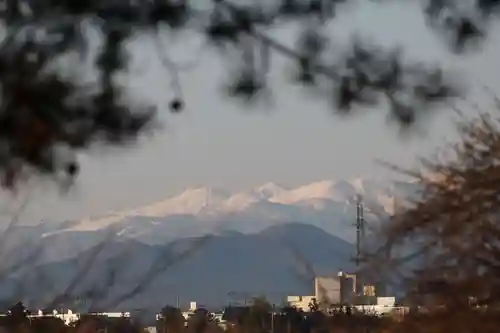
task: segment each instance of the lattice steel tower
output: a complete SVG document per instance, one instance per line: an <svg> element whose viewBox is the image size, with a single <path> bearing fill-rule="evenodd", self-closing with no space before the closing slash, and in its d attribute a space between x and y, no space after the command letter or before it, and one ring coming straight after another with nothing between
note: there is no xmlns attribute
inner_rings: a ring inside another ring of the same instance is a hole
<svg viewBox="0 0 500 333"><path fill-rule="evenodd" d="M356 266L356 270L359 271L360 265L363 260L363 250L364 252L363 244L365 236L365 223L363 211L364 209L362 201L362 196L358 194L356 197L356 221L355 225L356 229L356 254L354 259Z"/></svg>

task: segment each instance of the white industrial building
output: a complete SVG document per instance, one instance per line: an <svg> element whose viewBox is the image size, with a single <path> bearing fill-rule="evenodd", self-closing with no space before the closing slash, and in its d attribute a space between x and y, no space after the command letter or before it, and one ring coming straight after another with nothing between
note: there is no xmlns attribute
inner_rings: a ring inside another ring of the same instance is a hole
<svg viewBox="0 0 500 333"><path fill-rule="evenodd" d="M362 284L355 274L347 274L343 272L339 272L338 274L330 276L323 276L315 277L314 282L314 295L308 296L287 296L287 303L303 311L311 311L309 306L315 299L318 303L329 304L335 306L351 306L360 311L380 315L391 313L405 314L409 308L397 306L395 297L388 297L381 295L377 295L378 291L375 286Z"/></svg>

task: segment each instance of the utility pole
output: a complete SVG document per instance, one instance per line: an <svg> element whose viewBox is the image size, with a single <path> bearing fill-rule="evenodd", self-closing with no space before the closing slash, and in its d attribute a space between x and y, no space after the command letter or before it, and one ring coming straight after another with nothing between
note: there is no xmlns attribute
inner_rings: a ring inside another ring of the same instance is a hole
<svg viewBox="0 0 500 333"><path fill-rule="evenodd" d="M274 302L272 306L271 319L271 333L274 333L274 322L275 310L275 306Z"/></svg>

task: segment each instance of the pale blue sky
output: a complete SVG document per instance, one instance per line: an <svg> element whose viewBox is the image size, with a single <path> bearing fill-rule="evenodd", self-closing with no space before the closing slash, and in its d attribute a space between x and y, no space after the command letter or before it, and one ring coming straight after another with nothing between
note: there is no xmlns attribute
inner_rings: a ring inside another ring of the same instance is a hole
<svg viewBox="0 0 500 333"><path fill-rule="evenodd" d="M182 36L169 52L176 59L201 59L195 69L181 75L187 107L186 113L172 116L165 108L161 111L165 126L151 137L146 138L133 148L123 149L98 149L81 156L82 170L76 190L62 198L53 186L46 184L35 185L35 198L26 213L25 220L43 219L52 220L98 214L110 210L141 205L176 193L189 186L219 186L231 189L249 188L264 182L271 181L291 186L318 180L358 177L390 179L391 174L373 163L376 157L409 167L417 155L427 154L451 135L450 117L440 115L424 126L424 134L403 141L398 135L397 127L385 122L385 108L360 109L352 118L342 119L333 115L326 96L318 96L288 82L292 64L273 54L273 67L270 76L273 105L262 104L253 108L244 107L225 96L220 87L226 78L228 62L208 48L200 48L201 39L194 32ZM364 0L363 5L348 9L329 27L335 50L342 50L352 32L356 31L382 45L403 45L409 59L443 63L447 67L460 70L473 86L469 99L476 102L487 101L479 90L478 81L500 92L497 63L500 56L500 34L492 33L483 51L476 54L458 57L450 54L441 40L426 27L417 5L392 2L384 6ZM165 107L170 99L169 76L160 64L150 40L138 38L131 47L134 58L134 76L130 83L136 95ZM292 46L296 30L289 26L281 26L272 31L271 35ZM12 201L4 201L5 205L13 207ZM491 31L499 31L496 25Z"/></svg>

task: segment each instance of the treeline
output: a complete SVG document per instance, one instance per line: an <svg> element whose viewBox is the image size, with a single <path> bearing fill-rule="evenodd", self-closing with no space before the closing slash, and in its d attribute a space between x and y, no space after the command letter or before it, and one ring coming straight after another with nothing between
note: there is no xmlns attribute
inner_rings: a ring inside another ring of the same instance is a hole
<svg viewBox="0 0 500 333"><path fill-rule="evenodd" d="M415 308L403 316L397 313L389 313L382 316L358 311L354 308L346 306L327 310L313 303L308 312L289 306L276 308L265 301L259 299L250 306L234 306L226 308L221 318L202 308L196 309L186 319L179 308L167 306L162 309L156 321L156 333L317 333L323 332L356 333L418 333L447 332L460 333L479 332L484 333L497 332L500 325L500 313L498 308L488 307L446 307L426 308L427 311ZM7 313L0 317L0 331L11 333L144 333L148 332L145 324L133 317L110 317L92 314L82 314L78 320L67 325L62 319L52 315L40 316L31 316L22 303L17 303L9 309Z"/></svg>
<svg viewBox="0 0 500 333"><path fill-rule="evenodd" d="M128 317L121 317L113 318L89 314L81 315L79 320L72 322L68 325L61 319L50 314L42 316L32 316L23 303L19 302L14 305L4 314L0 316L0 332L17 333L91 333L104 332L137 333L143 331L142 326L139 321L135 321Z"/></svg>
<svg viewBox="0 0 500 333"><path fill-rule="evenodd" d="M497 332L500 325L500 315L497 309L489 308L438 308L427 311L415 308L403 316L395 313L379 316L373 314L360 312L350 307L339 308L328 313L318 307L307 312L302 311L294 307L284 307L280 309L274 309L264 303L259 303L249 307L237 307L227 308L223 316L223 326L214 316L204 309L198 309L186 321L179 310L172 307L167 307L162 310L162 317L157 321L157 333L191 332L195 333L204 332L256 333L309 333L324 332L357 333L420 333L442 332L465 333L479 332L484 333Z"/></svg>
<svg viewBox="0 0 500 333"><path fill-rule="evenodd" d="M348 307L334 311L328 315L313 304L311 311L305 312L294 307L286 306L278 309L263 300L257 300L252 306L230 307L226 308L222 318L218 318L212 313L202 308L196 309L186 320L179 308L167 306L162 309L156 323L157 333L189 333L227 332L284 333L302 333L329 330L343 330L347 332L378 332L387 327L394 322L393 318L376 316L358 312ZM101 315L87 314L82 314L78 320L67 325L62 319L49 314L45 316L31 316L24 305L19 302L10 308L6 314L0 317L0 328L7 332L40 333L95 333L99 332L114 333L146 333L145 325L135 318L131 317L109 317Z"/></svg>
<svg viewBox="0 0 500 333"><path fill-rule="evenodd" d="M228 332L283 333L302 333L336 329L347 329L351 332L376 332L395 320L390 317L380 317L370 314L357 312L351 308L339 308L329 315L317 308L305 312L292 306L287 306L277 309L265 302L259 301L248 307L229 307L225 309L222 318L222 322L206 309L197 309L186 320L179 309L172 307L165 307L162 311L156 327L158 333L189 332L207 332L224 331Z"/></svg>

